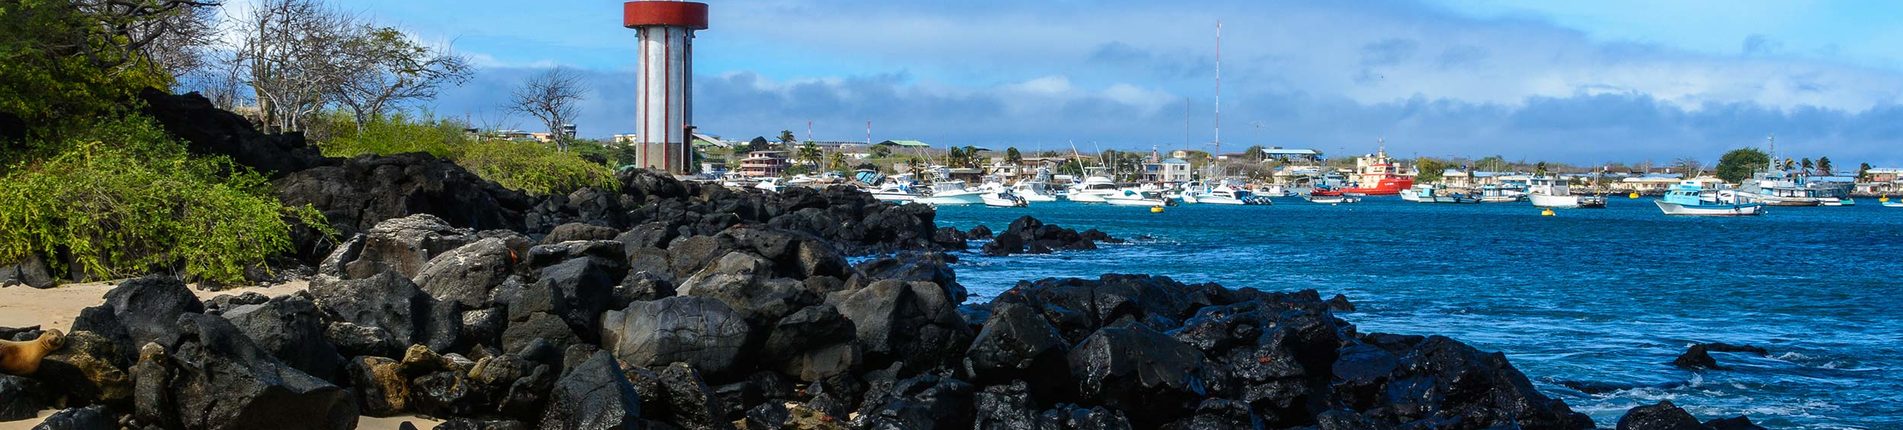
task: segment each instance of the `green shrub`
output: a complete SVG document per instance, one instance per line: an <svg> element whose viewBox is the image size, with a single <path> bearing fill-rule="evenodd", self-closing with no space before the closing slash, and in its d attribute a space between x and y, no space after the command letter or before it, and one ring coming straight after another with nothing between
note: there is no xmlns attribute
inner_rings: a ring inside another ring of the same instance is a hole
<svg viewBox="0 0 1903 430"><path fill-rule="evenodd" d="M536 194L565 194L583 187L593 187L605 189L617 189L617 184L612 173L606 166L584 160L572 152L559 152L553 145L531 142L485 140L464 144L453 159L458 164L478 175L508 188Z"/></svg>
<svg viewBox="0 0 1903 430"><path fill-rule="evenodd" d="M349 115L339 112L331 112L314 121L314 128L321 128L320 132L309 133L325 156L336 157L351 157L368 154L386 155L413 152L425 152L439 157L451 158L457 148L471 140L464 132L464 125L456 121L434 118L428 115L414 118L402 113L374 119L359 129Z"/></svg>
<svg viewBox="0 0 1903 430"><path fill-rule="evenodd" d="M277 199L265 177L220 157L193 157L186 154L183 143L174 140L146 118L136 116L91 125L67 141L48 146L62 148L48 159L14 164L0 179L0 261L13 261L35 254L45 257L64 255L71 259L45 258L56 274L72 270L98 280L143 274L155 270L172 270L192 279L226 282L242 281L244 269L291 249L289 219L322 229L328 229L314 208L287 209Z"/></svg>

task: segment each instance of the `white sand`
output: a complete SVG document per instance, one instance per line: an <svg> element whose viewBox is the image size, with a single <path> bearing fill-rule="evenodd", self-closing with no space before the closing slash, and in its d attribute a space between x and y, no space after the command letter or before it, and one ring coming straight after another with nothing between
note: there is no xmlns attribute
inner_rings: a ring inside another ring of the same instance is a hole
<svg viewBox="0 0 1903 430"><path fill-rule="evenodd" d="M44 290L21 286L0 288L0 327L24 327L37 325L45 329L58 329L69 332L74 318L86 307L97 306L104 302L104 295L118 282L98 282L94 283L70 284ZM192 289L202 301L221 295L255 292L274 297L289 294L306 289L309 283L300 280L274 286L241 288L215 292ZM415 417L392 417L388 418L360 417L358 428L369 430L396 429L402 422L409 421L421 429L431 429L441 421ZM0 430L29 430L55 411L42 411L38 418L18 421L0 422Z"/></svg>

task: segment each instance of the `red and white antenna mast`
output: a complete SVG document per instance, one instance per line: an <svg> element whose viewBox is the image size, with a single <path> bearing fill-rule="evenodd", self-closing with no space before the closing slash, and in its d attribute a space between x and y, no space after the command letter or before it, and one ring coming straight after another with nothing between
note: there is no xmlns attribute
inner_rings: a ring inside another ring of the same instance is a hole
<svg viewBox="0 0 1903 430"><path fill-rule="evenodd" d="M1221 155L1220 124L1220 104L1221 86L1221 34L1222 24L1219 19L1216 24L1215 84L1216 90L1215 98L1214 121L1214 139L1216 156Z"/></svg>

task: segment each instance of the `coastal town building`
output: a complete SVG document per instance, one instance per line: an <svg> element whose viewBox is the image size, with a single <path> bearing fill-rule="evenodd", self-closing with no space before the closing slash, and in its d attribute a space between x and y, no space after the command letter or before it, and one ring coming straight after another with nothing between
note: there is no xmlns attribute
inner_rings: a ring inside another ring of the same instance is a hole
<svg viewBox="0 0 1903 430"><path fill-rule="evenodd" d="M1145 182L1181 183L1191 181L1193 177L1190 163L1180 158L1169 158L1158 161L1143 164L1141 178Z"/></svg>
<svg viewBox="0 0 1903 430"><path fill-rule="evenodd" d="M740 176L752 178L775 177L782 175L790 165L784 151L765 150L749 152L747 157L740 160L737 172Z"/></svg>

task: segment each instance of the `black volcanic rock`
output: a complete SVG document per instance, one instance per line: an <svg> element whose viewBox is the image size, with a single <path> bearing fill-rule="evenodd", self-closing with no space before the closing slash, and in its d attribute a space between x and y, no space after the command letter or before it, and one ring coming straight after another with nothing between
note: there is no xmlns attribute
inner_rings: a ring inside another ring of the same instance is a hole
<svg viewBox="0 0 1903 430"><path fill-rule="evenodd" d="M1024 253L1039 254L1071 250L1096 250L1096 242L1122 243L1122 241L1094 229L1082 233L1055 225L1046 224L1035 218L1027 215L1014 220L1004 231L997 233L992 242L988 243L981 250L986 255L1000 256Z"/></svg>

